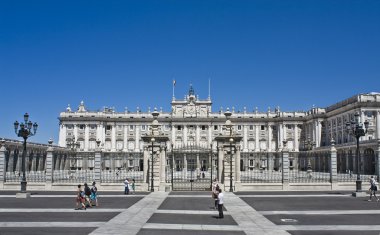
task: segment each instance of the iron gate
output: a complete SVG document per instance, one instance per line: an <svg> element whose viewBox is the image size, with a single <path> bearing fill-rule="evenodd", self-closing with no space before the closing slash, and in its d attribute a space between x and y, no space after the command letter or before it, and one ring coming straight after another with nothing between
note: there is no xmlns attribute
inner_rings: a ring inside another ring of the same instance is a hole
<svg viewBox="0 0 380 235"><path fill-rule="evenodd" d="M166 182L171 183L173 191L209 191L213 179L217 176L216 154L212 153L211 149L204 148L199 146L189 145L187 146L182 146L179 148L174 148L168 155L167 161Z"/></svg>

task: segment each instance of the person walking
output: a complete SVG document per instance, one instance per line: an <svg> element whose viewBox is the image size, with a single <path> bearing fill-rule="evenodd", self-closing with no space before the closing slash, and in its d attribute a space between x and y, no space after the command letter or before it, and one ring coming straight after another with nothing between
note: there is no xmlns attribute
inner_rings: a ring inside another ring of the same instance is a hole
<svg viewBox="0 0 380 235"><path fill-rule="evenodd" d="M376 199L378 202L379 200L380 199L376 196L377 186L378 183L376 181L373 176L371 176L370 181L370 186L369 190L370 192L370 197L368 201L372 201L372 194Z"/></svg>
<svg viewBox="0 0 380 235"><path fill-rule="evenodd" d="M94 181L92 184L91 193L91 197L90 195L91 200L91 204L94 206L98 207L97 192L96 182Z"/></svg>
<svg viewBox="0 0 380 235"><path fill-rule="evenodd" d="M214 200L214 207L216 211L218 208L218 196L219 190L218 192L219 187L218 180L215 178L212 184L212 197Z"/></svg>
<svg viewBox="0 0 380 235"><path fill-rule="evenodd" d="M133 195L134 193L135 195L135 179L132 179L131 187Z"/></svg>
<svg viewBox="0 0 380 235"><path fill-rule="evenodd" d="M222 192L222 189L219 188L218 191L218 205L219 217L217 218L224 218L223 211L224 195Z"/></svg>
<svg viewBox="0 0 380 235"><path fill-rule="evenodd" d="M81 186L79 183L76 193L76 206L75 210L79 210L83 209L86 210L86 207L84 203L85 201L85 197L84 193L81 188ZM80 206L81 204L81 208Z"/></svg>
<svg viewBox="0 0 380 235"><path fill-rule="evenodd" d="M124 182L125 190L124 189L124 194L128 195L129 193L129 182L127 177Z"/></svg>

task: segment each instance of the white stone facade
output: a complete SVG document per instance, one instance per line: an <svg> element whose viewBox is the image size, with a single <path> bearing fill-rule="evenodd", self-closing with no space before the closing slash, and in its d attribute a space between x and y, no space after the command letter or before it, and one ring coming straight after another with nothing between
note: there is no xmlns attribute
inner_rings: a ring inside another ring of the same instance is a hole
<svg viewBox="0 0 380 235"><path fill-rule="evenodd" d="M369 120L369 127L368 134L360 140L380 139L380 93L357 94L350 98L325 108L313 108L307 112L299 111L282 111L278 108L264 112L258 112L257 107L253 112L249 112L245 107L243 111L236 111L233 107L230 111L232 112L231 120L233 124L234 133L242 137L240 148L242 152L278 152L282 150L284 139L290 152L297 152L306 148L306 141L312 141L316 148L330 145L331 138L335 139L337 145L354 142L354 138L345 132L346 122L352 120L355 113L359 111L362 122ZM98 112L87 110L82 101L77 111L73 112L69 106L65 112L60 113L59 146L66 147L67 140L74 138L80 143L80 150L87 151L95 150L97 140L101 140L103 151L118 152L143 152L143 142L141 137L149 133L151 123L153 119L150 108L147 112L142 112L139 108L134 112L117 112L113 109L107 108ZM164 112L161 108L158 119L162 131L169 137L169 141L176 146L193 144L199 146L216 149L215 137L222 134L226 118L222 109L218 112L212 112L212 103L210 98L201 101L194 93L194 89L190 88L189 94L182 100L173 99L171 103L172 112Z"/></svg>

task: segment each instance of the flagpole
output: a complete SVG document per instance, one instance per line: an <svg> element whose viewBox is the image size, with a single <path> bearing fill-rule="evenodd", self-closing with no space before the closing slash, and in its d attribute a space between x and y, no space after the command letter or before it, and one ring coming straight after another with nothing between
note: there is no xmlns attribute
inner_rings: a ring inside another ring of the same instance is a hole
<svg viewBox="0 0 380 235"><path fill-rule="evenodd" d="M173 91L173 95L172 100L175 100L175 84L176 82L173 78L172 85Z"/></svg>

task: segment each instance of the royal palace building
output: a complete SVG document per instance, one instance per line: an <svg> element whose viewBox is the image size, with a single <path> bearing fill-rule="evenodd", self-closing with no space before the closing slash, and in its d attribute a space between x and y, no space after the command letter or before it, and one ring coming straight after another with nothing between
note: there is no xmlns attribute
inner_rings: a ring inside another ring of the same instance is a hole
<svg viewBox="0 0 380 235"><path fill-rule="evenodd" d="M229 109L213 111L211 98L201 99L196 95L191 85L188 94L182 99L172 98L170 112L155 109L144 112L138 108L134 111L117 112L112 108L105 108L100 111L87 110L83 101L75 112L69 107L60 114L59 146L68 148L68 143L77 142L79 152L94 152L98 146L110 161L103 163L103 168L112 172L135 171L143 171L143 182L148 182L150 178L149 172L153 155L157 156L153 162L152 178L158 185L190 177L193 182L205 178L210 179L215 177L222 181L246 182L250 183L258 182L252 174L275 173L281 172L283 165L282 151L289 151L289 171L313 171L313 178L320 172L330 172L329 152L332 145L337 149L337 173L351 175L359 170L364 174L378 174L377 159L380 135L380 93L359 94L325 108L313 107L307 111L283 111L278 107L273 110L269 109L265 112L260 112L256 107L253 111ZM351 127L356 125L365 132L360 138L360 153L358 158L356 152L356 138ZM268 175L273 181L277 182L277 177ZM81 168L86 166L75 166Z"/></svg>

